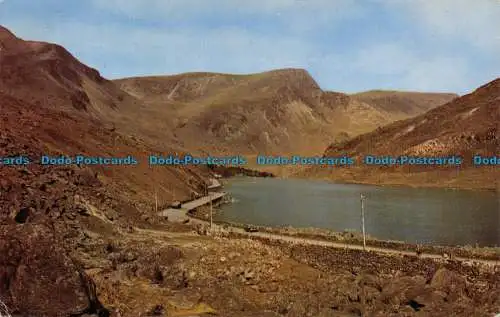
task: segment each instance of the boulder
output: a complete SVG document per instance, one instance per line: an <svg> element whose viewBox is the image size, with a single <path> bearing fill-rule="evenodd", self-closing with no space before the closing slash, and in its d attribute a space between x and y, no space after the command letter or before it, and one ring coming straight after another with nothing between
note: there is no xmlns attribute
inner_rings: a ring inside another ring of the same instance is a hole
<svg viewBox="0 0 500 317"><path fill-rule="evenodd" d="M94 282L80 270L67 255L54 235L54 229L47 225L39 224L25 224L21 225L0 225L0 283L0 296L11 311L21 315L32 316L70 316L74 314L96 314L100 316L109 316L108 312L97 299Z"/></svg>
<svg viewBox="0 0 500 317"><path fill-rule="evenodd" d="M456 299L461 296L465 296L466 292L466 279L462 276L455 272L449 270L445 268L439 268L434 274L430 283L431 287L437 290L445 293L449 295L448 299L452 300Z"/></svg>
<svg viewBox="0 0 500 317"><path fill-rule="evenodd" d="M390 303L396 305L404 305L424 291L426 282L425 278L421 276L404 276L400 277L394 278L385 285L382 290L381 295L381 300L386 303Z"/></svg>

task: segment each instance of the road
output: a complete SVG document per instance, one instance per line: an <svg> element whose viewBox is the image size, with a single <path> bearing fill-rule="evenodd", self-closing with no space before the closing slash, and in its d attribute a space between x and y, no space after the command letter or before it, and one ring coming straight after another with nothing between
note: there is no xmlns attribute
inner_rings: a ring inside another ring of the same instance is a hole
<svg viewBox="0 0 500 317"><path fill-rule="evenodd" d="M248 232L241 228L232 226L213 223L212 231L236 233L252 238L256 238L282 241L290 243L312 245L330 247L340 249L358 250L363 251L363 245L335 242L315 239L290 236L264 232ZM183 204L181 209L168 209L159 213L159 215L168 217L169 221L180 221L184 222L188 220L193 224L200 224L205 226L209 226L210 222L189 216L188 211L206 204L212 200L223 197L226 193L210 193L210 196L200 198L194 201ZM411 251L404 251L388 248L367 246L365 251L375 252L389 255L398 256L407 255L417 257L416 253ZM478 263L490 266L500 266L500 260L489 260L460 257L454 257L453 260L459 261L464 263L471 264ZM445 258L441 255L426 253L421 253L419 257L443 261Z"/></svg>
<svg viewBox="0 0 500 317"><path fill-rule="evenodd" d="M178 209L173 208L169 208L162 211L158 213L159 216L166 217L172 216L181 218L184 217L185 219L187 212L188 212L197 208L201 206L206 205L213 201L220 199L228 194L224 192L210 192L208 195L185 203L181 205Z"/></svg>
<svg viewBox="0 0 500 317"><path fill-rule="evenodd" d="M209 201L214 201L219 199L228 194L224 192L209 192L208 196L205 196L195 200L185 203L181 205L181 209L188 211L194 210L194 209L207 204L211 202Z"/></svg>
<svg viewBox="0 0 500 317"><path fill-rule="evenodd" d="M258 237L258 238L283 241L290 243L312 245L329 247L341 249L357 250L364 251L363 245L342 243L308 238L295 237L286 235L282 235L264 232L256 232L250 233L241 228L233 227L229 227L226 231L242 234L252 238ZM387 248L367 246L365 250L366 251L381 253L389 255L401 256L405 255L417 257L416 252L407 251L403 251ZM458 261L470 264L479 263L491 266L496 266L500 265L500 261L478 259L459 257L455 257L452 259ZM438 260L445 260L443 256L435 254L421 253L419 257L422 258L428 258ZM214 231L221 230L222 226L218 224L214 224ZM197 219L195 220L205 224L209 224L205 221Z"/></svg>

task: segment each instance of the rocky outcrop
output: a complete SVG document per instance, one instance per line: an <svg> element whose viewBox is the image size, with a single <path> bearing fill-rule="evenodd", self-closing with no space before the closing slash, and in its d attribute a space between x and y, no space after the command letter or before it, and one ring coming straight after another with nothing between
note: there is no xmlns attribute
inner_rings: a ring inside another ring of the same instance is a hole
<svg viewBox="0 0 500 317"><path fill-rule="evenodd" d="M93 282L78 267L66 254L64 249L60 246L52 228L47 224L2 225L0 232L0 277L0 296L12 313L27 316L80 316L84 314L95 314L100 317L109 316L108 312L98 300Z"/></svg>

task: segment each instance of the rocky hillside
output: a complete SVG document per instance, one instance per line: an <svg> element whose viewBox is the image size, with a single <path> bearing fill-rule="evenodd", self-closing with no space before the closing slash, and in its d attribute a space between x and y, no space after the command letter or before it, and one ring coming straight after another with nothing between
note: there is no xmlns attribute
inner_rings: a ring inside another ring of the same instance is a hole
<svg viewBox="0 0 500 317"><path fill-rule="evenodd" d="M10 31L0 26L0 92L37 107L61 110L82 121L93 121L109 128L117 128L123 135L132 136L137 138L162 147L168 147L176 145L165 123L158 119L158 115L153 113L138 100L122 90L112 82L102 77L98 71L82 63L63 47L50 43L24 40L17 37ZM162 131L162 136L158 137L158 130Z"/></svg>
<svg viewBox="0 0 500 317"><path fill-rule="evenodd" d="M95 286L82 267L82 258L75 255L80 239L89 239L84 233L89 228L108 234L135 226L147 225L154 220L155 191L161 203L169 203L174 199L185 199L202 194L208 173L195 167L175 167L149 168L146 158L147 154L176 150L171 147L161 147L129 134L123 129L116 129L113 122L122 122L120 117L134 99L110 82L101 77L98 72L80 63L62 47L46 43L23 41L4 28L0 28L0 251L3 255L0 260L0 298L12 311L24 316L79 316L85 313L108 316L96 296ZM120 157L135 156L139 164L130 166L76 165L49 166L39 164L41 155L59 156ZM28 159L32 164L10 165L9 161Z"/></svg>
<svg viewBox="0 0 500 317"><path fill-rule="evenodd" d="M450 100L455 96L446 94L423 94L426 98L421 97L419 93L399 93L402 97L391 100L392 107L384 107L379 101L340 93L323 91L307 71L300 69L280 69L257 74L237 75L210 73L191 73L167 76L125 78L115 81L122 89L147 104L152 112L158 113L162 111L164 120L170 123L176 137L183 142L186 148L213 152L254 154L259 153L316 153L325 147L332 139L349 137L370 131L377 127L399 119L408 117Z"/></svg>
<svg viewBox="0 0 500 317"><path fill-rule="evenodd" d="M133 120L140 120L140 116L130 117L131 109L140 112L141 104L133 97L124 92L112 82L103 78L98 71L81 63L63 47L50 43L27 41L18 38L5 28L0 28L0 45L2 49L0 56L0 99L2 103L3 133L10 133L6 145L30 149L37 145L41 152L55 154L101 156L137 156L139 162L138 167L95 168L107 182L129 188L139 198L151 199L152 183L156 183L167 198L175 188L178 194L189 198L196 187L202 183L194 168L177 168L167 167L152 171L147 163L146 156L152 153L165 153L182 152L170 142L166 132L160 142L156 130L153 137L149 137L147 131L130 124ZM192 178L197 180L188 185L187 180ZM126 194L120 188L119 193ZM35 143L30 137L37 139Z"/></svg>
<svg viewBox="0 0 500 317"><path fill-rule="evenodd" d="M0 57L1 67L0 88L3 93L14 96L22 101L30 102L38 106L46 106L54 109L79 110L95 115L100 112L104 112L108 108L115 109L121 106L121 101L127 100L127 95L109 81L100 76L98 71L81 63L64 48L59 45L41 42L22 40L6 29L0 26L0 44L1 52Z"/></svg>
<svg viewBox="0 0 500 317"><path fill-rule="evenodd" d="M460 168L454 167L449 168L433 166L417 166L400 168L382 167L367 167L360 163L355 167L347 169L329 169L317 167L309 169L304 175L321 177L329 179L368 182L418 184L465 187L498 189L500 177L498 167L476 166L472 165L472 158L475 154L486 156L498 156L500 152L500 78L495 80L477 89L473 92L411 119L396 122L373 131L343 142L338 142L330 145L325 152L324 156L348 155L356 157L360 162L365 155L418 156L450 156L455 155L463 157L463 163Z"/></svg>

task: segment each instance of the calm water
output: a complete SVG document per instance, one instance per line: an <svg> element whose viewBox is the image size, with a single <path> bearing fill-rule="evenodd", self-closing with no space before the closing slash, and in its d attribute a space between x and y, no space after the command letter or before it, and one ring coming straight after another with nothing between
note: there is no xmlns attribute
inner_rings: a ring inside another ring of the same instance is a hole
<svg viewBox="0 0 500 317"><path fill-rule="evenodd" d="M353 185L333 184L325 182L305 180L258 178L257 179L241 177L230 179L225 189L235 198L236 202L222 207L222 211L215 218L219 220L270 226L290 225L296 227L314 227L325 228L341 231L346 229L360 231L361 223L360 193L365 194L365 226L367 234L377 238L399 240L411 243L426 243L444 245L453 245L478 244L482 246L500 246L500 197L497 193L434 189L390 188L365 185Z"/></svg>

